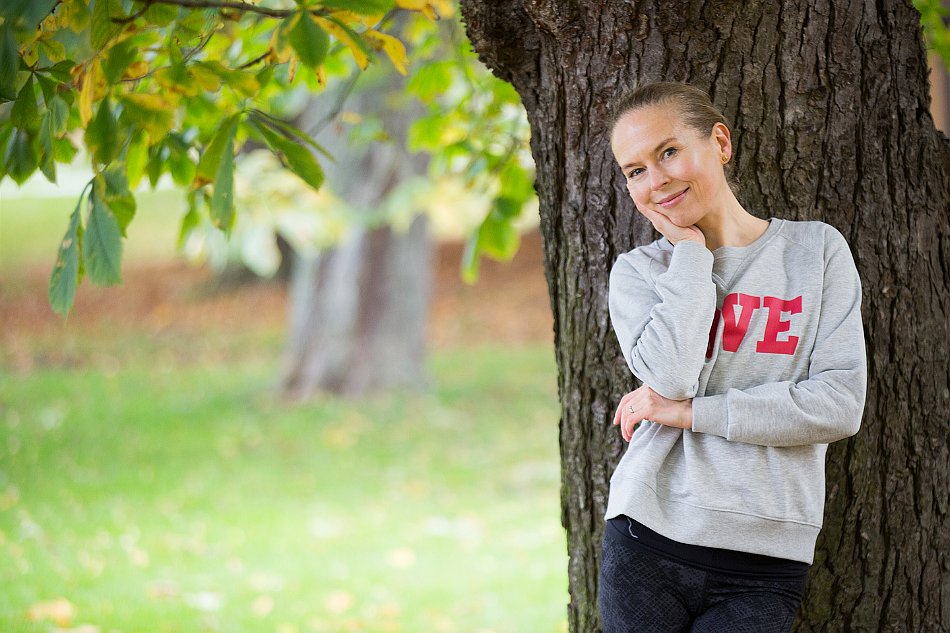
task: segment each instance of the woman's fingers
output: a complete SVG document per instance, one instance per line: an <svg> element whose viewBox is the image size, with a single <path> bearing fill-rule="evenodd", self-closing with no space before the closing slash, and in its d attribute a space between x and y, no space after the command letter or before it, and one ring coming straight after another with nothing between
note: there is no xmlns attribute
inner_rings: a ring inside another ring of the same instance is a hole
<svg viewBox="0 0 950 633"><path fill-rule="evenodd" d="M698 228L694 225L687 227L676 226L669 217L655 210L647 208L639 209L641 213L653 224L654 228L674 244L684 239L694 239L701 237L705 245L705 237Z"/></svg>

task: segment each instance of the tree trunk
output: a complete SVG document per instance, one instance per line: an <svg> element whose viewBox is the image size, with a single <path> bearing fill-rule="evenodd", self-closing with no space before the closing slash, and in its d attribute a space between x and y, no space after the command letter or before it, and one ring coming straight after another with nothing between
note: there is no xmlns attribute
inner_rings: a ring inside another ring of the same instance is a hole
<svg viewBox="0 0 950 633"><path fill-rule="evenodd" d="M706 89L733 124L741 203L757 216L823 220L837 227L850 242L862 280L870 378L863 427L856 437L832 445L828 453L826 514L797 631L950 631L950 467L947 442L950 401L950 142L935 130L928 108L927 66L916 11L906 2L851 3L790 0L780 4L682 1L589 3L572 0L461 0L469 36L484 62L517 89L529 113L540 203L546 274L554 317L561 415L562 517L569 543L570 631L598 631L597 573L609 477L624 446L610 420L620 397L637 385L623 361L607 312L607 275L618 254L657 238L651 226L635 212L610 153L606 123L609 100L641 80L684 80Z"/></svg>
<svg viewBox="0 0 950 633"><path fill-rule="evenodd" d="M353 396L374 391L398 388L421 389L429 384L425 371L425 340L431 279L431 244L426 216L400 212L400 218L413 217L405 229L394 228L391 217L385 217L386 201L400 184L426 174L426 159L407 155L405 147L406 132L414 114L406 108L392 107L392 95L402 93L404 80L391 72L367 72L359 77L362 85L351 94L348 88L340 85L339 102L342 109L366 118L378 117L389 140L358 141L351 138L349 129L336 117L331 94L314 101L314 107L302 117L304 130L318 120L327 122L315 139L335 157L332 162L324 161L327 182L355 213L349 232L341 243L312 257L297 255L291 274L290 327L283 381L285 394L297 400L321 391Z"/></svg>

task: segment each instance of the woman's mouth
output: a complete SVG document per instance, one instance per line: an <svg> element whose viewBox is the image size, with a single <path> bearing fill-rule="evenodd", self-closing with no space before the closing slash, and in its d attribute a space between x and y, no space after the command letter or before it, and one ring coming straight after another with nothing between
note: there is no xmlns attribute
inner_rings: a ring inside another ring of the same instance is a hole
<svg viewBox="0 0 950 633"><path fill-rule="evenodd" d="M690 190L687 188L682 191L658 202L662 207L667 208L674 206L684 199L685 195Z"/></svg>

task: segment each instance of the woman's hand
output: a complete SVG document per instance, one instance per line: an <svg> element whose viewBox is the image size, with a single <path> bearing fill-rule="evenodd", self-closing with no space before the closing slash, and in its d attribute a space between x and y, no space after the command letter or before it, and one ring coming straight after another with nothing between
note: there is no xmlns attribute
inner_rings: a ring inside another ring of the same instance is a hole
<svg viewBox="0 0 950 633"><path fill-rule="evenodd" d="M635 427L640 421L645 420L677 428L690 429L692 425L692 399L679 401L668 399L658 394L647 385L643 386L625 395L621 400L613 421L614 425L620 425L624 440L629 442L631 438Z"/></svg>
<svg viewBox="0 0 950 633"><path fill-rule="evenodd" d="M673 223L668 216L648 208L641 208L638 206L640 213L650 220L656 230L666 237L674 246L680 241L685 240L695 241L706 247L705 237L701 230L694 225L687 227L681 227Z"/></svg>

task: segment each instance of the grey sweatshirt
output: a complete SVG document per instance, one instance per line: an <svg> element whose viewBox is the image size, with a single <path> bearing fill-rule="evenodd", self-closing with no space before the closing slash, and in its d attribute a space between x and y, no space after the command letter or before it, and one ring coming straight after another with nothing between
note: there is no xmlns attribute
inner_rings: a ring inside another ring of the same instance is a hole
<svg viewBox="0 0 950 633"><path fill-rule="evenodd" d="M839 231L824 222L771 219L766 232L750 245L709 250L696 242L680 242L674 247L665 237L621 255L610 270L609 313L626 362L635 376L662 396L676 400L692 399L693 429L683 430L645 421L638 426L611 479L606 519L625 513L662 535L680 542L756 553L811 563L823 516L825 484L824 466L827 444L858 432L866 397L867 363L861 312L861 283L848 245Z"/></svg>

